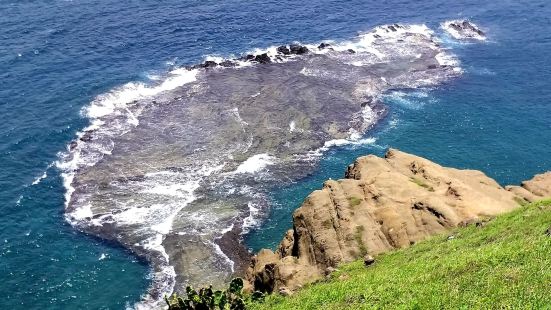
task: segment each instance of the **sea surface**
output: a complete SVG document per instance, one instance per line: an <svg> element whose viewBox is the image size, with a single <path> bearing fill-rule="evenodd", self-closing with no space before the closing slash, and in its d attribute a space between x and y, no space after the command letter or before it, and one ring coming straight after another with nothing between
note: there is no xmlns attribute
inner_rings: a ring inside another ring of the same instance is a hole
<svg viewBox="0 0 551 310"><path fill-rule="evenodd" d="M154 282L148 260L138 257L119 243L80 232L67 221L65 211L67 192L60 163L70 144L92 120L86 109L107 94L119 94L123 85L162 85L174 70L204 61L207 56L229 58L259 49L297 42L314 44L326 40L345 42L378 26L387 24L424 25L433 30L449 53L459 60L462 74L437 85L410 90L388 90L380 97L387 113L355 143L333 143L304 175L278 186L270 187L264 198L268 207L245 236L246 245L253 250L276 246L285 231L291 227L291 213L311 191L321 187L325 179L343 177L345 169L356 157L367 154L382 155L388 147L398 148L453 167L480 169L503 185L515 184L551 168L551 56L551 5L546 1L363 1L299 3L295 1L79 1L14 1L0 0L0 199L0 307L7 309L117 309L135 306ZM487 33L487 41L467 42L449 37L440 27L441 22L465 18L472 20Z"/></svg>

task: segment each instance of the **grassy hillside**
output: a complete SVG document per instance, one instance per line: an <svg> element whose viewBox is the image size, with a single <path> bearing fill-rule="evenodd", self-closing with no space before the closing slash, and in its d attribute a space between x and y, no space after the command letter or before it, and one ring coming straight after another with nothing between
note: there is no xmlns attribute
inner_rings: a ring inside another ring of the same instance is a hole
<svg viewBox="0 0 551 310"><path fill-rule="evenodd" d="M513 212L499 217L481 226L472 225L419 243L407 249L399 250L378 256L375 264L366 268L361 260L342 266L326 281L310 285L291 297L269 296L263 304L252 304L251 309L373 309L377 308L398 309L551 309L551 237L545 233L551 225L551 199L524 206Z"/></svg>

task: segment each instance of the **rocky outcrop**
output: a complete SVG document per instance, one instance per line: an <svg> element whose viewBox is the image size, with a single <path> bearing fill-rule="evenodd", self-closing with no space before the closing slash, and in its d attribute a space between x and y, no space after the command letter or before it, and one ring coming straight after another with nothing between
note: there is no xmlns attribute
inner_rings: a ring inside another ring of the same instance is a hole
<svg viewBox="0 0 551 310"><path fill-rule="evenodd" d="M454 20L452 21L448 21L442 24L442 28L447 31L450 35L456 39L465 40L486 40L486 34L474 23L467 20Z"/></svg>
<svg viewBox="0 0 551 310"><path fill-rule="evenodd" d="M393 249L407 247L429 236L440 233L455 227L475 222L515 209L523 197L531 202L536 197L551 196L551 173L539 176L517 187L506 189L480 171L458 169L443 167L426 159L392 149L382 158L371 155L359 158L346 170L346 179L326 181L322 189L313 192L293 214L293 229L288 231L275 252L264 249L254 257L245 277L255 289L268 292L293 291L305 284L321 279L326 273L344 262L349 262L368 254L373 255Z"/></svg>
<svg viewBox="0 0 551 310"><path fill-rule="evenodd" d="M530 180L522 182L520 186L507 186L506 189L512 192L526 200L532 202L540 200L546 198L551 197L551 171L545 173L536 175Z"/></svg>

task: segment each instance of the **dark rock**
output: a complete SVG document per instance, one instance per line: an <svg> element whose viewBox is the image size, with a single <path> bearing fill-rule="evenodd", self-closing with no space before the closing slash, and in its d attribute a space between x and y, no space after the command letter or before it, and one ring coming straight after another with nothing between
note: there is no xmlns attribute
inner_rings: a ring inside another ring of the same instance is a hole
<svg viewBox="0 0 551 310"><path fill-rule="evenodd" d="M388 26L388 27L392 32L396 32L398 30L392 25Z"/></svg>
<svg viewBox="0 0 551 310"><path fill-rule="evenodd" d="M308 53L308 51L309 51L307 47L296 44L292 44L291 46L290 44L290 50L291 54L295 54L298 55Z"/></svg>
<svg viewBox="0 0 551 310"><path fill-rule="evenodd" d="M432 64L428 66L428 69L436 69L438 66L434 64Z"/></svg>
<svg viewBox="0 0 551 310"><path fill-rule="evenodd" d="M321 50L331 46L329 43L322 42L318 47L318 49L320 49Z"/></svg>
<svg viewBox="0 0 551 310"><path fill-rule="evenodd" d="M75 149L78 144L76 141L72 141L69 146L69 150L71 151Z"/></svg>
<svg viewBox="0 0 551 310"><path fill-rule="evenodd" d="M290 55L291 53L291 52L288 47L283 45L284 46L280 46L277 48L277 52L284 55Z"/></svg>
<svg viewBox="0 0 551 310"><path fill-rule="evenodd" d="M271 61L271 60L267 53L262 53L264 54L258 55L256 56L254 60L262 64L270 63Z"/></svg>
<svg viewBox="0 0 551 310"><path fill-rule="evenodd" d="M249 262L251 261L251 255L248 250L243 243L241 234L242 232L241 228L235 225L232 230L228 231L223 235L215 240L215 243L219 246L222 251L228 258L234 262L234 266L235 270L238 274L244 274L246 270L249 266Z"/></svg>
<svg viewBox="0 0 551 310"><path fill-rule="evenodd" d="M220 66L225 67L235 67L237 64L234 62L229 60L225 60L219 64Z"/></svg>
<svg viewBox="0 0 551 310"><path fill-rule="evenodd" d="M84 142L88 142L92 140L92 131L86 131L82 137L79 139Z"/></svg>
<svg viewBox="0 0 551 310"><path fill-rule="evenodd" d="M348 49L347 52L351 54L355 54L356 52L352 49Z"/></svg>
<svg viewBox="0 0 551 310"><path fill-rule="evenodd" d="M462 30L462 28L458 25L454 23L451 23L450 26L451 27L454 29L460 31L458 30Z"/></svg>
<svg viewBox="0 0 551 310"><path fill-rule="evenodd" d="M249 54L247 55L241 59L247 60L249 61L254 59L256 57L253 55Z"/></svg>
<svg viewBox="0 0 551 310"><path fill-rule="evenodd" d="M364 264L365 266L369 266L375 263L375 258L370 255L365 255L364 258Z"/></svg>
<svg viewBox="0 0 551 310"><path fill-rule="evenodd" d="M374 101L373 97L368 97L367 96L366 101L362 102L361 105L362 108L368 106L368 105L371 106L373 105Z"/></svg>
<svg viewBox="0 0 551 310"><path fill-rule="evenodd" d="M200 65L200 67L205 68L209 68L216 67L218 64L216 62L212 61L205 61L204 63Z"/></svg>

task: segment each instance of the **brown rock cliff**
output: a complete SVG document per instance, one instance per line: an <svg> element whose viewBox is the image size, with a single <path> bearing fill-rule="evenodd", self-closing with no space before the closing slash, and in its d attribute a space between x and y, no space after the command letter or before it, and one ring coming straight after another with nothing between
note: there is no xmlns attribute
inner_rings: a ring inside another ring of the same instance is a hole
<svg viewBox="0 0 551 310"><path fill-rule="evenodd" d="M480 171L458 169L443 167L426 159L395 150L391 148L383 158L371 155L359 158L347 169L345 179L326 181L322 189L312 192L293 214L293 229L288 231L275 252L265 249L254 256L246 276L253 289L270 292L291 291L322 278L329 267L337 267L340 263L353 261L366 254L376 254L396 248L407 247L429 236L443 232L452 228L509 211L517 207L522 200L534 201L551 195L551 172L537 176L532 180L523 182L521 187L510 186L506 189Z"/></svg>

